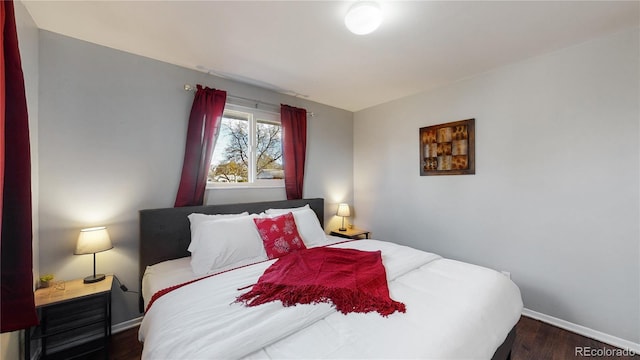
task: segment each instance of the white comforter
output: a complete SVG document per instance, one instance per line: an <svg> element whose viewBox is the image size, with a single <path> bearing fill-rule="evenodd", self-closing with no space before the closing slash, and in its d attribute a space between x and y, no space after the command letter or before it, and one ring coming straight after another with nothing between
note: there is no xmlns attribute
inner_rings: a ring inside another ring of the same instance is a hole
<svg viewBox="0 0 640 360"><path fill-rule="evenodd" d="M157 300L146 314L140 327L139 338L144 342L143 359L168 359L297 358L408 358L431 359L489 359L518 320L523 306L519 290L516 285L498 272L485 268L442 258L436 255L391 243L373 240L361 240L332 246L370 251L381 249L388 279L390 294L394 300L406 303L407 313L395 313L386 318L376 313L361 314L357 313L341 314L328 304L304 305L283 308L279 301L251 308L234 302L235 298L249 289L236 290L256 283L259 277L275 261L268 261L216 275L170 292Z"/></svg>

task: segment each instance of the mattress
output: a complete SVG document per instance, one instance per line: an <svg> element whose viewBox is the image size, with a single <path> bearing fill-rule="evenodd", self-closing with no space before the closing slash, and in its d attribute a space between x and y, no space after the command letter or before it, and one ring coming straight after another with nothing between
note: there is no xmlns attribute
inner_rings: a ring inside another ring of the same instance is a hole
<svg viewBox="0 0 640 360"><path fill-rule="evenodd" d="M376 313L351 313L347 315L338 312L328 304L302 305L286 308L276 302L248 308L233 301L243 292L239 289L255 283L257 279L275 260L250 265L234 264L228 269L216 269L210 273L220 273L175 290L157 299L145 315L138 338L144 342L143 359L188 358L237 358L260 359L311 358L410 358L433 359L490 359L518 320L523 306L519 289L512 281L496 271L470 264L443 258L437 255L383 241L363 240L343 243L344 239L328 237L328 242L337 243L334 247L353 248L366 251L381 250L388 278L390 295L395 300L405 303L408 312L383 317ZM182 258L147 267L143 281L143 293L146 303L151 295L164 288L198 278L190 271L189 258Z"/></svg>

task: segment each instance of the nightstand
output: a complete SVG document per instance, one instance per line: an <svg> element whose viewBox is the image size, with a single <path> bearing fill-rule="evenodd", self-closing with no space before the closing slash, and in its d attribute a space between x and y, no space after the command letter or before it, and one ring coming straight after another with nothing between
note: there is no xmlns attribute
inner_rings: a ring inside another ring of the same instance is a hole
<svg viewBox="0 0 640 360"><path fill-rule="evenodd" d="M346 238L353 239L360 239L363 235L367 240L369 237L370 231L366 230L354 228L350 228L352 229L346 229L345 231L335 230L331 231L330 235Z"/></svg>
<svg viewBox="0 0 640 360"><path fill-rule="evenodd" d="M25 359L30 359L35 349L41 348L39 356L44 359L96 358L100 356L107 360L108 354L109 338L111 334L111 292L113 276L109 275L102 281L85 285L82 279L66 281L63 291L54 287L38 289L34 292L36 308L40 324L25 331Z"/></svg>

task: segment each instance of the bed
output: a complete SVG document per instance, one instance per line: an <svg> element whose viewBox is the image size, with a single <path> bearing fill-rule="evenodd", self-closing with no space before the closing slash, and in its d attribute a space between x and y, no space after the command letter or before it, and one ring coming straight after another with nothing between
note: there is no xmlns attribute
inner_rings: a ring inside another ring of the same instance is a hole
<svg viewBox="0 0 640 360"><path fill-rule="evenodd" d="M496 271L444 258L437 255L388 242L376 240L347 241L324 234L310 233L309 214L315 215L316 227L324 228L324 199L295 200L144 210L140 211L140 272L141 290L140 307L145 313L138 337L144 344L142 359L244 358L249 359L299 358L364 358L509 359L515 336L515 325L520 317L523 306L519 289L514 283ZM209 244L204 237L195 238L195 233L206 234L205 226L220 234L235 228L223 227L246 221L247 214L258 214L266 211L273 217L292 212L302 238L315 238L307 244L308 248L354 249L367 252L381 251L391 297L406 304L406 311L384 316L374 312L341 314L329 303L307 304L285 307L278 301L251 307L234 301L249 290L276 260L264 260L264 255L227 253L234 261L224 261L212 266L211 257L188 251L199 246L227 246ZM242 216L201 222L199 230L192 232L195 214L213 215L246 213ZM196 267L197 262L205 262L206 266Z"/></svg>

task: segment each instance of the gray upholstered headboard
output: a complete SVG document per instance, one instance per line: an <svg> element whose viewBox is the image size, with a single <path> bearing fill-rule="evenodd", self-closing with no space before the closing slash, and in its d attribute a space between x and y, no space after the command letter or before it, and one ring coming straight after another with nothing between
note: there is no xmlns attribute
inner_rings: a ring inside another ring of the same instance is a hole
<svg viewBox="0 0 640 360"><path fill-rule="evenodd" d="M238 213L246 211L250 213L259 213L270 208L286 208L299 207L308 204L318 217L320 224L324 229L324 201L322 198L289 200L232 204L154 209L140 210L140 247L139 276L140 284L146 267L167 260L190 256L187 250L191 238L189 221L187 216L192 213L215 214L225 214Z"/></svg>

